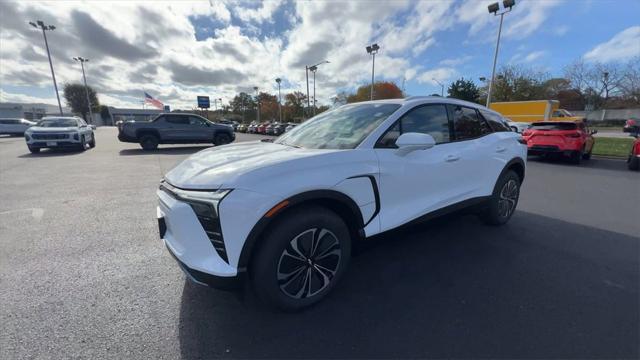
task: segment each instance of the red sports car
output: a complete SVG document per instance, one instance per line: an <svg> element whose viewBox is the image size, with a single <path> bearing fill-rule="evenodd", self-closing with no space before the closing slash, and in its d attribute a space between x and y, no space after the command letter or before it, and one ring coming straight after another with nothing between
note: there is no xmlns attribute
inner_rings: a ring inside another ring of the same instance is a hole
<svg viewBox="0 0 640 360"><path fill-rule="evenodd" d="M586 160L590 159L593 147L595 141L592 135L596 133L596 130L589 130L585 123L581 121L559 122L561 121L534 122L530 128L523 132L523 138L527 143L529 155L550 155L554 154L558 155L569 156L574 163L579 164L582 159Z"/></svg>

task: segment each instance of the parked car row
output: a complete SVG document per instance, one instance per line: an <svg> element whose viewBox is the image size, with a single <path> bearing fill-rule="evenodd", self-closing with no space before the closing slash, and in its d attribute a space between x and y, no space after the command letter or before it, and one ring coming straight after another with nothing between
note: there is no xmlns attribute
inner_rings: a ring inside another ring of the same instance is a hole
<svg viewBox="0 0 640 360"><path fill-rule="evenodd" d="M294 128L298 124L294 123L266 122L259 123L255 121L249 124L241 124L237 127L237 131L243 133L251 133L267 135L273 135L278 136Z"/></svg>
<svg viewBox="0 0 640 360"><path fill-rule="evenodd" d="M36 124L36 122L30 121L25 119L15 118L0 118L0 135L22 136L27 129L32 126Z"/></svg>

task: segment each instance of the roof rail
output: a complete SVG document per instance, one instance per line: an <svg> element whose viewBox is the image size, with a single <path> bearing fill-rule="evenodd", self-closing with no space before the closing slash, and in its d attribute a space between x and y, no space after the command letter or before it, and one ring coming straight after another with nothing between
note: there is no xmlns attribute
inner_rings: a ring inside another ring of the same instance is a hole
<svg viewBox="0 0 640 360"><path fill-rule="evenodd" d="M405 101L414 100L423 99L440 98L439 96L409 96L404 99Z"/></svg>

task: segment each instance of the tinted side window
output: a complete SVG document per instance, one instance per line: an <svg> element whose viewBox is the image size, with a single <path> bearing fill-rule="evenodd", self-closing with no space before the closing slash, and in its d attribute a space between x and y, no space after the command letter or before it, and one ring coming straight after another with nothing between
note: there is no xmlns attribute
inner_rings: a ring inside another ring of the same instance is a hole
<svg viewBox="0 0 640 360"><path fill-rule="evenodd" d="M199 126L206 126L206 123L202 120L198 118L194 117L189 117L189 121L190 125Z"/></svg>
<svg viewBox="0 0 640 360"><path fill-rule="evenodd" d="M185 116L180 116L170 115L165 117L165 120L170 123L175 124L180 124L184 125L189 124L189 118Z"/></svg>
<svg viewBox="0 0 640 360"><path fill-rule="evenodd" d="M461 140L477 138L490 133L491 131L488 126L484 121L485 120L479 118L475 109L459 106L452 106L452 111L455 135L457 140Z"/></svg>
<svg viewBox="0 0 640 360"><path fill-rule="evenodd" d="M400 135L406 133L411 132L427 134L431 135L435 140L437 144L451 141L447 111L445 105L428 105L424 106L420 106L409 111L387 131L379 141L376 147L395 148L395 142Z"/></svg>
<svg viewBox="0 0 640 360"><path fill-rule="evenodd" d="M488 123L494 132L510 132L511 130L502 118L497 114L482 110L479 110L481 114Z"/></svg>

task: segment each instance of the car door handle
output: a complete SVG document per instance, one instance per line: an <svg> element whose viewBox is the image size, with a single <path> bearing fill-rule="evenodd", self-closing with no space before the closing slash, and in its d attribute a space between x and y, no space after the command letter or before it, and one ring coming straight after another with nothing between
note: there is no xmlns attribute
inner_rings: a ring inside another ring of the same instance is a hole
<svg viewBox="0 0 640 360"><path fill-rule="evenodd" d="M449 162L453 162L459 160L460 158L460 156L451 154L452 155L448 155L445 157L445 161Z"/></svg>
<svg viewBox="0 0 640 360"><path fill-rule="evenodd" d="M496 152L499 152L500 153L505 151L506 149L506 148L502 146L498 146L497 148L496 146Z"/></svg>

